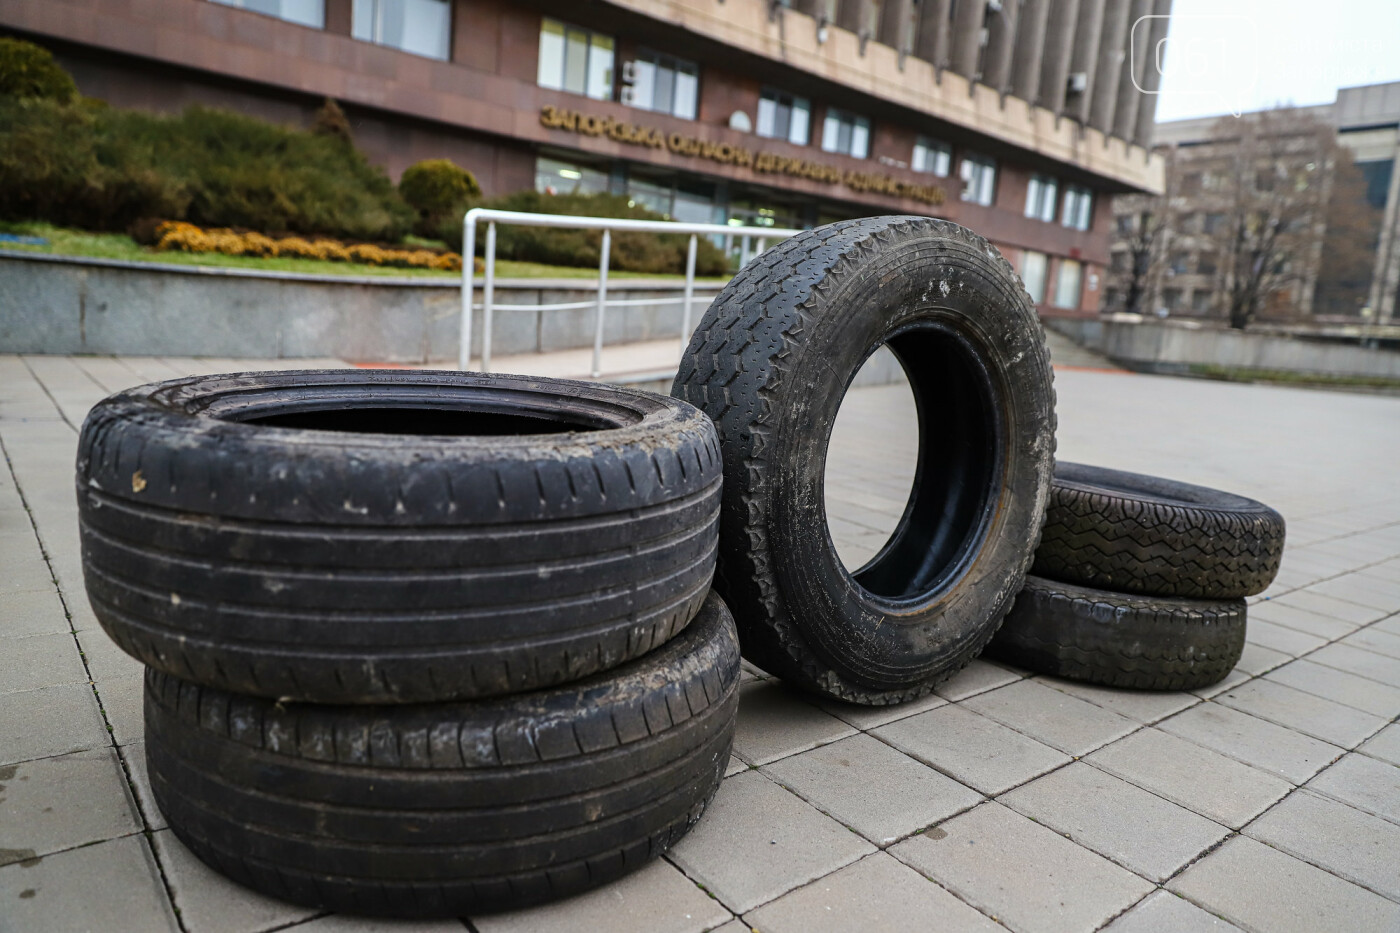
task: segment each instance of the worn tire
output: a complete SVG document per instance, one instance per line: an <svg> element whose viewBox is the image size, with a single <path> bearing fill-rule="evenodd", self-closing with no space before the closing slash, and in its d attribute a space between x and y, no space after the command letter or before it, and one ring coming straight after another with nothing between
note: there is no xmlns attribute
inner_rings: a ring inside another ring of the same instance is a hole
<svg viewBox="0 0 1400 933"><path fill-rule="evenodd" d="M987 649L988 656L1051 675L1112 686L1157 690L1188 690L1210 685L1224 678L1238 664L1245 642L1247 612L1244 600L1197 600L1126 595L1029 576L1004 624Z"/></svg>
<svg viewBox="0 0 1400 933"><path fill-rule="evenodd" d="M145 707L148 766L153 794L175 834L202 860L239 883L282 899L350 913L426 917L524 907L607 883L666 851L698 819L727 770L738 699L739 650L731 616L717 596L710 597L692 626L664 647L610 672L564 687L487 701L378 707L281 704L204 688L156 671L147 673Z"/></svg>
<svg viewBox="0 0 1400 933"><path fill-rule="evenodd" d="M146 386L111 397L92 409L78 442L77 485L85 579L96 617L119 646L147 665L191 681L240 693L324 703L419 702L497 695L571 681L639 656L670 639L688 623L709 590L715 556L721 472L714 426L690 405L650 393L561 380L443 372L335 370L200 377Z"/></svg>
<svg viewBox="0 0 1400 933"><path fill-rule="evenodd" d="M744 652L754 663L804 688L848 701L874 705L900 702L925 693L969 662L990 639L1019 589L1039 537L1053 464L1054 396L1046 342L1032 303L1008 263L984 238L954 224L925 217L893 216L841 222L806 231L765 252L730 282L711 305L685 352L672 392L710 414L719 429L725 474L717 587L734 611ZM835 552L826 521L823 484L828 439L843 395L866 358L884 344L902 361L918 404L922 450L909 503L889 543L864 568L849 573Z"/></svg>
<svg viewBox="0 0 1400 933"><path fill-rule="evenodd" d="M1285 541L1285 521L1279 513L1260 502L1225 492L1156 477L1073 463L1059 463L1056 468L1045 528L1032 571L1037 576L1103 589L1156 596L1213 599L1240 598L1265 591L1278 571Z"/></svg>

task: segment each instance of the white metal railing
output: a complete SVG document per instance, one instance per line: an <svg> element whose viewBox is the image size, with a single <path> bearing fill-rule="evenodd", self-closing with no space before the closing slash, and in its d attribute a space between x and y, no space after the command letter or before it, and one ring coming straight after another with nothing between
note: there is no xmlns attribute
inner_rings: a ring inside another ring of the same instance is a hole
<svg viewBox="0 0 1400 933"><path fill-rule="evenodd" d="M543 214L474 208L465 213L464 228L459 370L469 370L473 332L473 309L482 309L482 338L481 371L490 372L493 317L495 310L571 310L590 307L596 308L594 340L591 371L594 378L600 378L607 306L682 304L681 348L682 352L690 337L691 307L696 300L709 300L710 296L697 297L694 293L698 236L716 234L741 240L740 267L767 248L767 241L783 239L803 231L793 229ZM593 301L524 305L503 305L494 302L496 235L496 224L602 230L597 296ZM690 233L682 298L656 299L608 300L607 292L612 231ZM483 302L473 305L476 228L480 222L487 222L484 263ZM756 241L757 249L750 251Z"/></svg>

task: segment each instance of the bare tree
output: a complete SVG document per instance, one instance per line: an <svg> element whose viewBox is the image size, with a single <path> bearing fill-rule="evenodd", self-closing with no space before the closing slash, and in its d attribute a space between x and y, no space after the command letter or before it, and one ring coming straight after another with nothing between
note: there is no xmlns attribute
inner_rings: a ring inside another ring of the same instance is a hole
<svg viewBox="0 0 1400 933"><path fill-rule="evenodd" d="M1123 310L1132 313L1143 313L1145 303L1150 295L1152 283L1160 273L1167 241L1171 228L1170 193L1161 196L1135 195L1125 199L1117 214L1120 241L1126 246L1124 267L1112 271L1110 279L1116 290L1123 295ZM1169 187L1173 178L1169 173L1167 180Z"/></svg>

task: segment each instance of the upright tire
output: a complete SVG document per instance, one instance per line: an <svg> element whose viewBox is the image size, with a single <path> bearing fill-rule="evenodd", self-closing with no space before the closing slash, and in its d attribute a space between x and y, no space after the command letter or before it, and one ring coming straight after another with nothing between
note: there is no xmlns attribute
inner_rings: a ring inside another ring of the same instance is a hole
<svg viewBox="0 0 1400 933"><path fill-rule="evenodd" d="M895 216L842 222L806 231L765 252L730 282L710 307L688 346L672 391L711 415L719 431L725 474L717 586L735 613L745 654L757 664L809 690L859 703L886 704L919 696L966 664L989 641L1020 587L1039 537L1053 464L1054 398L1048 352L1033 305L1010 266L986 240L955 224L923 217ZM921 447L911 496L892 538L875 558L853 573L844 568L828 533L823 486L828 440L842 397L866 358L884 344L902 361L917 402Z"/></svg>
<svg viewBox="0 0 1400 933"><path fill-rule="evenodd" d="M196 683L250 695L327 703L421 702L497 695L566 682L622 663L662 644L688 624L709 590L715 557L721 469L714 426L692 406L659 395L591 384L524 377L441 372L336 370L197 377L129 390L97 404L83 426L76 469L84 573L94 612L117 644L148 666Z"/></svg>
<svg viewBox="0 0 1400 933"><path fill-rule="evenodd" d="M475 703L373 707L289 705L200 687L155 670L147 673L145 706L148 765L154 798L177 836L206 863L242 884L281 899L345 912L410 917L443 917L528 906L607 883L664 852L697 820L722 780L728 761L738 700L739 648L731 617L719 597L711 596L688 629L662 648L616 669L570 686Z"/></svg>
<svg viewBox="0 0 1400 933"><path fill-rule="evenodd" d="M1205 599L1236 599L1265 591L1278 572L1285 540L1285 522L1279 513L1260 502L1226 492L1157 477L1074 463L1057 464L1043 538L1037 550L1033 573L1046 578L1124 593Z"/></svg>
<svg viewBox="0 0 1400 933"><path fill-rule="evenodd" d="M987 654L1042 673L1116 687L1162 690L1194 690L1222 680L1239 662L1245 643L1247 610L1243 599L1204 600L1126 595L1029 576L1003 626L987 649Z"/></svg>

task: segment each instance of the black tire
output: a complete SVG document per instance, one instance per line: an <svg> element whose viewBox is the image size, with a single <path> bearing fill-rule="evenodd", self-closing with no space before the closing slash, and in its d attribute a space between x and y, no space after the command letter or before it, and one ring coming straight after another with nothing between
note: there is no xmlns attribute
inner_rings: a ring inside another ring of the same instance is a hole
<svg viewBox="0 0 1400 933"><path fill-rule="evenodd" d="M799 234L764 253L729 283L708 310L686 351L672 391L711 415L719 430L725 474L717 587L734 611L745 655L757 665L806 689L856 703L888 704L922 695L970 661L991 637L1020 587L1040 533L1053 463L1054 395L1046 342L1032 303L1009 265L985 239L954 224L925 217L892 216L835 223ZM917 403L922 449L911 497L890 542L864 568L849 573L835 552L827 527L823 489L827 442L842 398L862 363L881 345L890 346L908 374Z"/></svg>
<svg viewBox="0 0 1400 933"><path fill-rule="evenodd" d="M449 916L528 906L607 883L662 853L698 819L723 777L728 762L738 700L739 650L731 615L714 595L687 630L661 649L610 672L564 687L488 701L378 707L281 704L204 688L153 670L147 674L145 708L148 765L154 797L175 833L202 860L239 883L285 900L352 913L416 917Z"/></svg>
<svg viewBox="0 0 1400 933"><path fill-rule="evenodd" d="M693 617L710 586L715 556L721 472L715 432L707 417L686 404L654 394L570 381L462 373L340 370L199 377L143 387L107 399L92 410L80 436L77 479L85 578L94 613L117 644L145 664L194 682L247 694L325 703L418 702L497 695L566 682L638 657L675 635Z"/></svg>
<svg viewBox="0 0 1400 933"><path fill-rule="evenodd" d="M1221 491L1156 477L1074 463L1060 463L1056 467L1044 533L1031 571L1038 576L1112 591L1168 597L1231 599L1254 595L1267 589L1278 571L1285 541L1285 521L1279 513L1258 501Z"/></svg>
<svg viewBox="0 0 1400 933"><path fill-rule="evenodd" d="M1244 599L1202 600L1133 596L1029 577L1003 625L987 649L987 655L1045 674L1111 686L1156 690L1190 690L1216 683L1234 669L1244 649L1247 613Z"/></svg>

